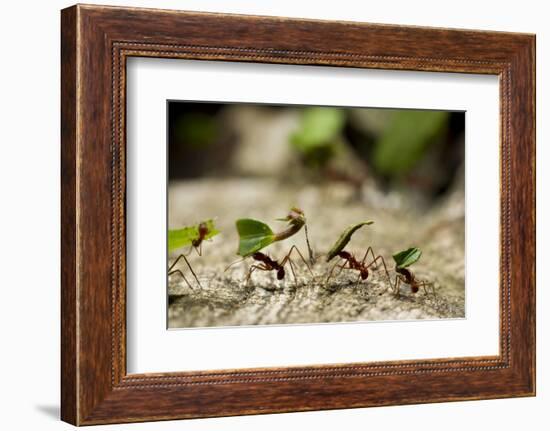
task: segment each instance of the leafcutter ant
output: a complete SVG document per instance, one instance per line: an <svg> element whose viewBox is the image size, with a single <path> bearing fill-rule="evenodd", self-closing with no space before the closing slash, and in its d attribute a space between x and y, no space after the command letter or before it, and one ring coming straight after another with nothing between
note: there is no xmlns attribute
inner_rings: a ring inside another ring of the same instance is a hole
<svg viewBox="0 0 550 431"><path fill-rule="evenodd" d="M310 266L302 254L296 246L292 246L286 255L280 261L272 258L260 250L275 242L284 240L298 233L306 224L306 219L304 213L301 209L293 207L286 217L278 220L287 222L288 226L285 230L275 233L272 230L268 225L260 221L252 219L240 219L236 221L236 225L239 236L239 248L237 254L242 256L242 259L229 265L226 269L250 256L256 263L249 268L246 278L246 285L250 280L253 272L258 271L275 271L277 276L277 280L283 280L286 274L284 266L288 264L294 277L295 284L297 287L297 280L295 264L291 257L293 252L298 255L311 275L314 276Z"/></svg>
<svg viewBox="0 0 550 431"><path fill-rule="evenodd" d="M421 250L415 247L409 248L393 255L393 258L395 262L395 270L397 273L393 288L397 297L400 297L400 283L408 284L411 289L411 293L416 294L421 287L427 295L428 293L427 287L431 287L431 293L435 296L435 287L433 282L417 279L415 275L409 267L420 259L422 254Z"/></svg>
<svg viewBox="0 0 550 431"><path fill-rule="evenodd" d="M351 239L352 235L359 229L364 226L373 224L373 221L365 221L350 226L344 231L330 250L327 255L326 259L327 263L337 256L344 261L344 263L336 262L332 267L325 281L326 286L334 274L337 267L339 270L337 276L345 269L358 271L358 276L355 285L356 287L360 281L365 281L369 276L369 268L377 269L378 263L381 262L383 266L389 282L391 286L391 280L384 258L380 255L376 256L371 246L368 247L361 261L357 260L354 255L344 249ZM370 253L372 260L366 265L366 260Z"/></svg>
<svg viewBox="0 0 550 431"><path fill-rule="evenodd" d="M191 284L180 269L174 269L178 262L183 258L199 287L202 287L198 278L187 258L190 252L194 249L200 257L202 254L202 243L220 233L215 227L212 219L201 222L197 225L189 226L176 230L169 230L168 235L168 247L169 251L177 249L185 246L190 245L189 252L180 254L168 269L168 276L179 274L188 286L193 289Z"/></svg>

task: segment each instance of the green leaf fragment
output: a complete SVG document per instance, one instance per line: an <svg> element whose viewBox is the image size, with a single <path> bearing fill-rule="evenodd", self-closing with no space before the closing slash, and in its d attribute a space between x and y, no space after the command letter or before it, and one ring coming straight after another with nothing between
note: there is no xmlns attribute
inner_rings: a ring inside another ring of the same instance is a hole
<svg viewBox="0 0 550 431"><path fill-rule="evenodd" d="M168 231L168 252L184 246L191 245L193 240L199 239L199 229L200 223L195 225ZM204 238L206 240L210 239L221 232L215 228L213 219L210 219L203 222L207 227L207 233Z"/></svg>
<svg viewBox="0 0 550 431"><path fill-rule="evenodd" d="M332 259L341 251L342 251L349 242L352 236L357 230L366 225L370 225L374 223L373 221L365 221L350 226L344 230L344 231L330 250L327 255L326 261L328 262Z"/></svg>
<svg viewBox="0 0 550 431"><path fill-rule="evenodd" d="M393 256L397 268L405 268L417 262L420 258L422 253L420 249L415 247L413 247L395 254Z"/></svg>
<svg viewBox="0 0 550 431"><path fill-rule="evenodd" d="M254 253L269 245L275 241L275 235L268 225L260 221L252 219L238 219L236 222L236 226L239 236L239 246L237 254L243 257L249 256Z"/></svg>

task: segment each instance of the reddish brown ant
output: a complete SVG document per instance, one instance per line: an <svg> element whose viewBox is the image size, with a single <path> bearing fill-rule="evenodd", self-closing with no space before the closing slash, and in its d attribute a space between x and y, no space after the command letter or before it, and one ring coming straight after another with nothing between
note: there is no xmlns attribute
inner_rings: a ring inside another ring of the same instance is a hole
<svg viewBox="0 0 550 431"><path fill-rule="evenodd" d="M352 254L344 250L345 247L349 242L354 233L363 226L372 224L372 221L364 221L348 227L341 235L328 253L326 258L327 262L338 256L345 261L343 264L336 263L331 269L324 284L327 285L337 267L340 269L339 274L345 269L355 270L359 272L356 285L362 280L366 280L369 275L369 268L377 269L377 262L381 261L384 267L388 280L391 285L391 281L384 258L380 255L376 256L371 246L368 247L362 260L358 261ZM365 263L370 252L372 260L367 266Z"/></svg>
<svg viewBox="0 0 550 431"><path fill-rule="evenodd" d="M296 246L292 246L284 258L280 262L259 251L273 243L285 240L299 232L306 224L306 220L304 211L296 207L292 207L287 216L277 220L288 222L287 228L278 232L274 232L266 223L253 219L237 219L236 226L239 237L239 246L237 254L244 258L232 263L226 268L226 272L233 265L242 261L250 256L256 263L249 268L246 278L246 284L249 283L252 273L257 270L264 271L275 271L277 275L277 280L283 280L286 274L284 266L289 264L296 285L297 287L297 278L295 269L295 265L291 258L292 253L296 252L314 279L314 275L309 264ZM309 241L306 233L306 239L309 247Z"/></svg>
<svg viewBox="0 0 550 431"><path fill-rule="evenodd" d="M246 283L248 284L252 274L255 270L266 271L276 271L277 280L283 280L286 274L284 266L288 263L290 267L296 285L297 287L297 278L295 270L295 265L291 258L292 251L295 251L299 256L312 276L314 276L309 265L301 253L296 246L292 246L287 254L280 263L278 261L271 258L267 255L261 252L254 252L251 256L254 260L260 262L259 264L253 264L249 269L246 279Z"/></svg>
<svg viewBox="0 0 550 431"><path fill-rule="evenodd" d="M193 290L192 286L184 275L180 269L173 269L179 261L179 260L183 258L199 287L202 287L198 278L191 266L186 256L187 256L192 252L193 248L199 256L202 256L202 245L204 241L209 239L218 234L220 232L215 228L212 220L207 220L196 225L177 230L169 231L169 249L173 249L190 244L189 252L180 254L168 269L168 276L176 274L180 275L188 286ZM176 245L170 245L171 240Z"/></svg>
<svg viewBox="0 0 550 431"><path fill-rule="evenodd" d="M376 256L371 246L369 246L361 261L357 260L354 255L346 251L338 251L335 256L339 257L345 261L343 264L336 263L331 269L325 283L326 286L333 275L336 268L340 269L337 275L344 269L355 270L359 272L355 287L361 281L367 280L369 276L369 268L377 269L378 265L378 262L381 262L389 282L391 285L391 280L384 258L380 255ZM370 252L372 260L369 264L365 264L365 263Z"/></svg>
<svg viewBox="0 0 550 431"><path fill-rule="evenodd" d="M411 293L416 294L420 288L423 288L425 294L429 294L427 288L431 286L431 293L435 296L435 286L433 282L429 282L424 280L418 280L412 271L406 268L396 268L396 272L400 273L396 277L395 281L394 290L397 297L401 296L400 295L400 283L404 283L410 285Z"/></svg>
<svg viewBox="0 0 550 431"><path fill-rule="evenodd" d="M198 227L198 234L199 234L198 238L192 240L192 249L194 248L199 256L202 256L202 244L206 237L206 236L209 232L208 226L205 222L201 222Z"/></svg>
<svg viewBox="0 0 550 431"><path fill-rule="evenodd" d="M427 287L432 287L432 294L435 295L435 288L434 284L435 283L417 279L412 271L408 267L410 266L419 260L422 253L417 247L413 247L393 255L394 260L396 264L395 268L396 274L395 283L393 287L396 296L400 297L400 283L408 284L411 289L411 293L416 294L421 287L427 295L428 293Z"/></svg>

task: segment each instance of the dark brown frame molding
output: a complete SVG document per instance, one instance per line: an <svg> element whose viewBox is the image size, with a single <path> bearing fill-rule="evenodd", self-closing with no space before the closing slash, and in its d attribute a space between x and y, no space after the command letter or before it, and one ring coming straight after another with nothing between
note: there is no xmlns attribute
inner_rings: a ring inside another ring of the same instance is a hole
<svg viewBox="0 0 550 431"><path fill-rule="evenodd" d="M62 215L62 340L61 419L77 425L313 410L525 396L535 395L535 35L414 27L127 8L77 5L62 11L61 41ZM355 67L364 68L492 74L500 77L501 134L500 353L494 357L468 357L427 360L276 368L130 375L126 374L125 269L125 96L126 59L131 56Z"/></svg>

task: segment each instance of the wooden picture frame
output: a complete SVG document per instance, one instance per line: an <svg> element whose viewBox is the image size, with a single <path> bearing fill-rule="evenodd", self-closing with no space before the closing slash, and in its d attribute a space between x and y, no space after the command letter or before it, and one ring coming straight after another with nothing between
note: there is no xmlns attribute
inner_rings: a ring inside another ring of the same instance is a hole
<svg viewBox="0 0 550 431"><path fill-rule="evenodd" d="M535 395L535 35L415 27L111 7L78 5L63 10L61 31L62 111L62 235L61 416L64 421L78 425L283 412L527 396ZM500 79L501 159L500 236L500 355L492 357L467 357L320 366L128 375L126 371L125 270L125 64L133 56L309 65L323 65L396 70L455 72L498 75Z"/></svg>

